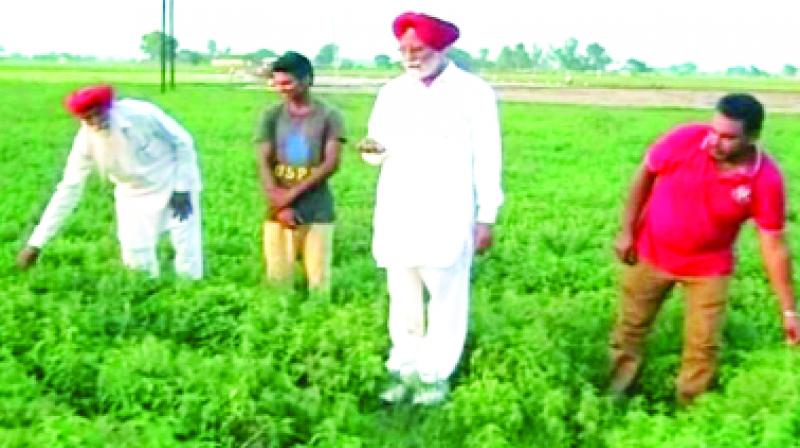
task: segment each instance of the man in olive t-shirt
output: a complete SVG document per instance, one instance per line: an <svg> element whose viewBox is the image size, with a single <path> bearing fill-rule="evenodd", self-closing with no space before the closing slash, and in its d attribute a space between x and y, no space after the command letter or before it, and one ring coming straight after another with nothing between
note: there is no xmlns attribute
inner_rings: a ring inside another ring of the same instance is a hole
<svg viewBox="0 0 800 448"><path fill-rule="evenodd" d="M267 107L260 117L255 134L258 164L263 188L269 202L269 210L264 229L264 249L268 278L279 283L292 283L297 254L302 254L309 288L327 291L330 287L334 209L334 202L327 180L338 167L340 145L344 140L343 121L340 112L308 94L313 80L313 69L307 58L295 52L288 52L274 62L271 71L271 84L284 100L279 104Z"/></svg>

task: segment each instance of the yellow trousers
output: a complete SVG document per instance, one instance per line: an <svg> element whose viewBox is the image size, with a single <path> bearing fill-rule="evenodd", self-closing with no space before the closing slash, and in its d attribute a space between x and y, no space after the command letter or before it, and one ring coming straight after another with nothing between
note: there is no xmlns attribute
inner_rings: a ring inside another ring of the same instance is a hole
<svg viewBox="0 0 800 448"><path fill-rule="evenodd" d="M610 351L612 372L611 389L618 392L626 390L635 379L642 361L642 348L644 340L667 294L677 282L683 286L685 296L684 341L680 372L677 381L677 400L685 405L707 389L715 373L717 356L720 346L720 333L724 318L729 280L729 276L711 277L677 277L661 271L649 264L641 261L635 265L626 267L623 274L620 310L616 325L611 337Z"/></svg>
<svg viewBox="0 0 800 448"><path fill-rule="evenodd" d="M293 284L294 278L295 264L299 256L302 256L304 269L309 289L324 291L330 291L334 224L320 224L316 223L300 225L293 229L288 228L275 221L266 221L264 225L263 246L266 265L267 277L270 281L288 286Z"/></svg>

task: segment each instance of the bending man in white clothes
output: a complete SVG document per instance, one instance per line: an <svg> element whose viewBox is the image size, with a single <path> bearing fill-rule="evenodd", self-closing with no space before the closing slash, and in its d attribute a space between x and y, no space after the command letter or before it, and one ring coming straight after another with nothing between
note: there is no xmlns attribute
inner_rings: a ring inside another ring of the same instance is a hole
<svg viewBox="0 0 800 448"><path fill-rule="evenodd" d="M486 82L460 69L445 56L446 49L459 37L458 27L450 23L424 14L408 12L396 18L392 27L402 54L405 74L385 84L377 96L369 122L368 137L359 144L363 159L374 164L382 164L377 190L377 200L374 215L373 253L379 266L386 268L390 301L389 330L392 345L387 367L397 381L381 394L383 401L394 402L404 399L412 393L414 404L431 404L443 401L448 391L448 379L455 369L461 356L467 331L470 271L474 251L484 251L491 243L491 227L503 199L501 187L501 142L495 94ZM425 318L423 289L427 289L430 297Z"/></svg>
<svg viewBox="0 0 800 448"><path fill-rule="evenodd" d="M35 263L44 244L55 234L80 198L86 178L94 166L115 185L115 198L118 238L120 242L123 261L129 267L145 271L154 277L160 273L155 248L163 231L169 231L175 252L175 269L177 273L196 279L202 277L201 223L199 198L201 186L196 154L191 136L176 122L152 103L130 99L114 100L113 89L105 84L83 88L72 93L65 102L66 109L82 122L74 141L63 176L26 246L17 257L17 265L26 269Z"/></svg>

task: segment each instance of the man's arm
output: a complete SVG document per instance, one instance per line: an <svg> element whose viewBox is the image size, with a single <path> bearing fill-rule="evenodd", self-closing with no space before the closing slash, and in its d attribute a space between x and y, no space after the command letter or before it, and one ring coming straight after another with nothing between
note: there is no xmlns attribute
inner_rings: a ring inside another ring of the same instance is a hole
<svg viewBox="0 0 800 448"><path fill-rule="evenodd" d="M356 149L360 152L362 160L371 165L381 165L386 159L388 155L387 149L384 145L388 136L392 135L391 129L396 120L392 114L394 109L387 102L387 95L384 87L377 94L368 122L367 136L361 140L356 145Z"/></svg>
<svg viewBox="0 0 800 448"><path fill-rule="evenodd" d="M193 212L193 208L189 191L197 187L196 183L200 180L196 178L197 166L197 156L194 146L193 138L179 123L155 105L148 103L142 103L147 105L148 117L156 127L156 137L168 143L174 152L175 162L175 174L173 192L168 205L173 209L173 215L181 221L188 219Z"/></svg>
<svg viewBox="0 0 800 448"><path fill-rule="evenodd" d="M496 219L499 208L502 204L504 199L502 188L502 154L501 133L496 99L493 91L488 88L484 91L479 93L474 112L475 116L472 131L474 136L475 146L472 164L476 205L476 224L474 232L474 240L475 250L480 254L492 245L492 226Z"/></svg>
<svg viewBox="0 0 800 448"><path fill-rule="evenodd" d="M60 228L65 220L73 210L81 195L85 181L92 168L92 161L88 151L88 145L85 132L82 128L76 136L61 180L57 186L38 224L35 228L26 245L17 257L17 265L22 268L28 268L35 262L42 247Z"/></svg>
<svg viewBox="0 0 800 448"><path fill-rule="evenodd" d="M272 143L268 141L257 142L255 149L257 166L261 182L262 188L265 194L268 194L269 190L277 185L273 173L273 157L274 151Z"/></svg>
<svg viewBox="0 0 800 448"><path fill-rule="evenodd" d="M161 137L167 139L174 150L176 162L174 192L188 192L194 187L195 177L195 173L197 169L197 154L194 147L194 141L190 134L178 122L154 105L152 105L151 113L151 118L154 119L163 134Z"/></svg>
<svg viewBox="0 0 800 448"><path fill-rule="evenodd" d="M778 298L783 318L783 324L787 342L792 345L800 343L792 279L792 270L790 252L783 231L767 231L761 230L759 234L761 252L766 272L771 285Z"/></svg>
<svg viewBox="0 0 800 448"><path fill-rule="evenodd" d="M641 213L649 197L657 175L647 167L646 163L642 163L638 169L635 175L624 207L622 219L622 228L615 242L615 252L618 258L623 262L627 264L634 264L636 261L636 255L634 245L634 235L641 216Z"/></svg>
<svg viewBox="0 0 800 448"><path fill-rule="evenodd" d="M270 202L270 206L274 208L282 208L287 206L288 202L284 203L286 194L285 189L278 186L273 173L274 163L274 148L270 140L265 140L256 143L256 160L261 182L262 190Z"/></svg>

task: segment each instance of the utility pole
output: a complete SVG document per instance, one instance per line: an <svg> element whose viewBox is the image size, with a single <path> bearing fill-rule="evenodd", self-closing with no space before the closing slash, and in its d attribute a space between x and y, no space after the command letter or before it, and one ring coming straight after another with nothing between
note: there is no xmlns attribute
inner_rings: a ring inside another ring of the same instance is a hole
<svg viewBox="0 0 800 448"><path fill-rule="evenodd" d="M161 92L165 93L167 89L167 66L169 66L169 85L173 91L175 88L175 69L176 49L174 33L174 0L169 0L169 9L167 9L167 0L162 0L161 29L161 49L160 53L161 83ZM169 16L169 29L167 29L167 13Z"/></svg>
<svg viewBox="0 0 800 448"><path fill-rule="evenodd" d="M169 52L170 56L170 86L172 90L175 90L175 68L176 50L174 28L174 0L169 0L169 44L170 48Z"/></svg>
<svg viewBox="0 0 800 448"><path fill-rule="evenodd" d="M165 93L166 89L166 39L166 0L162 0L161 30L160 61L160 68L161 80L160 84L162 93Z"/></svg>

